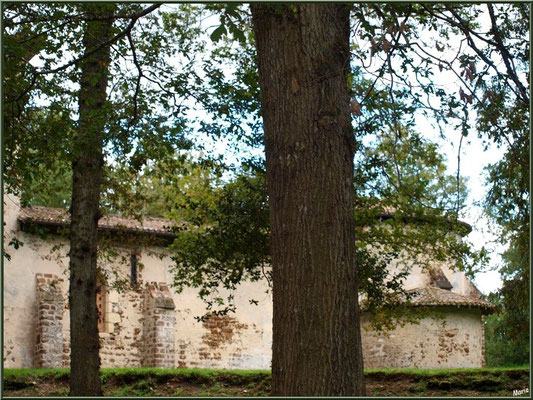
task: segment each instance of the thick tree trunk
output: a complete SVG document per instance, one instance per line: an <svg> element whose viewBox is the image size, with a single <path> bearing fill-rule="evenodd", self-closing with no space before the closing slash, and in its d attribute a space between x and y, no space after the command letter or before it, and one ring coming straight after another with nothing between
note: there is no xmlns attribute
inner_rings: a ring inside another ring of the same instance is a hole
<svg viewBox="0 0 533 400"><path fill-rule="evenodd" d="M363 365L358 304L356 267L354 263L355 239L353 208L353 160L355 143L350 121L349 98L347 87L347 74L349 67L349 10L347 5L325 4L298 4L281 6L253 4L251 8L256 39L265 137L267 178L270 205L271 243L274 306L273 327L272 395L337 396L364 395Z"/></svg>
<svg viewBox="0 0 533 400"><path fill-rule="evenodd" d="M100 363L99 352L98 316L96 303L97 226L99 218L99 203L103 162L103 149L104 126L106 122L105 103L108 78L108 66L110 62L110 48L106 47L85 58L81 66L81 77L79 97L79 129L75 138L73 160L72 218L70 240L70 290L69 294L71 345L71 363L70 396L95 396L102 395L101 382L99 372ZM87 22L84 35L84 45L86 54L111 36L112 19L99 22ZM110 7L101 5L87 5L87 8L99 15L110 15Z"/></svg>

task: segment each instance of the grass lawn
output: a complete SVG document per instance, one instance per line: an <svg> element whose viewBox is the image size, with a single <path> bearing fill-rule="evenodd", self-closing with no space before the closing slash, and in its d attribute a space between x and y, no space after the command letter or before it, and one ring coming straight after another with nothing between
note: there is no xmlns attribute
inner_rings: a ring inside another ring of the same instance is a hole
<svg viewBox="0 0 533 400"><path fill-rule="evenodd" d="M192 369L120 368L102 369L101 373L105 396L168 396L184 397L193 396L207 397L214 396L270 396L270 370L226 370ZM378 369L365 371L367 395L374 396L513 396L513 391L529 388L529 366L514 367L421 370L413 369ZM4 396L36 396L59 397L68 395L69 369L4 369ZM522 394L529 397L528 393Z"/></svg>

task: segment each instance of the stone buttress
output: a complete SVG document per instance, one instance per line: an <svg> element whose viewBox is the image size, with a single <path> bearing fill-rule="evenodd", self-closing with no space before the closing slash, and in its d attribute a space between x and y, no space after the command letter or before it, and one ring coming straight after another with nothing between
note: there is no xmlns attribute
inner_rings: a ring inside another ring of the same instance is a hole
<svg viewBox="0 0 533 400"><path fill-rule="evenodd" d="M58 368L62 367L63 349L63 323L64 299L59 284L62 280L58 279L57 275L37 273L36 276L37 317L35 362L36 366L43 368Z"/></svg>

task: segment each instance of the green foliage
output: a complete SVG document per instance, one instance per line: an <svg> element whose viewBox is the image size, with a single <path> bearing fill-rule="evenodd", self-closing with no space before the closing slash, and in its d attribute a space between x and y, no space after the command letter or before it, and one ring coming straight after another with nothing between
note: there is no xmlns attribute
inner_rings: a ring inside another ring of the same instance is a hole
<svg viewBox="0 0 533 400"><path fill-rule="evenodd" d="M485 325L486 345L486 358L488 366L504 366L523 365L529 361L530 347L529 320L530 316L529 291L530 286L529 279L529 268L513 279L509 278L504 279L502 289L488 296L489 300L498 307L495 314L487 316ZM516 255L516 249L512 249L506 252L506 259Z"/></svg>
<svg viewBox="0 0 533 400"><path fill-rule="evenodd" d="M501 111L510 114L498 116L509 125L505 130L508 136L502 136L501 140L512 140L502 160L488 167L487 183L490 188L485 203L485 210L491 221L501 226L499 242L509 246L502 256L502 264L498 270L503 282L500 290L490 295L491 300L499 304L499 312L487 318L487 361L494 365L513 365L529 361L530 343L529 325L530 319L530 210L529 132L527 121L529 117L527 107L523 106L521 110L517 109ZM513 122L510 118L518 120Z"/></svg>
<svg viewBox="0 0 533 400"><path fill-rule="evenodd" d="M434 118L441 126L453 126L464 139L475 125L480 136L509 148L504 160L490 167L487 208L496 222L504 225L504 240L512 243L504 274L503 302L513 321L525 321L525 315L512 311L514 304L526 310L526 290L516 282L528 282L529 176L528 124L529 110L528 78L529 74L529 4L353 4L352 70L347 79L351 87L354 132L359 144L355 175L357 242L363 292L368 293L369 310L393 310L405 271L400 268L390 282L385 279L383 264L400 256L425 266L427 259L411 256L417 254L452 263L472 274L486 262L484 251L474 253L467 242L458 242L455 233L466 233L458 219L467 194L465 181L445 173L445 162L437 147L412 130L417 114ZM231 292L242 279L259 279L268 261L268 205L261 158L246 155L251 170L238 171L231 182L222 182L220 169L214 161L205 168L178 153L191 148L192 127L198 127L196 137L229 138L233 149L241 153L260 147L263 142L254 40L247 11L241 4L181 5L167 12L146 15L136 21L134 28L114 42L107 111L105 184L101 202L103 211L136 216L143 214L163 216L187 222L187 228L180 230L174 247L177 288L193 284L212 307L225 303L215 292L219 282ZM88 14L77 4L32 4L14 3L4 5L4 176L9 191L22 192L23 204L69 205L73 133L77 126L76 86L80 79L76 61L83 54L82 29ZM117 7L116 34L124 31L144 5L126 4ZM219 14L220 25L211 32L214 49L206 45L198 21L205 11ZM435 75L450 72L461 85L436 85ZM192 99L206 112L202 117L191 117ZM466 39L464 48L452 48L457 37ZM381 250L379 259L365 247L369 244ZM488 13L490 29L482 29L482 16ZM36 57L42 62L38 67L28 61Z"/></svg>
<svg viewBox="0 0 533 400"><path fill-rule="evenodd" d="M529 160L530 152L528 84L514 79L510 91L508 82L515 75L502 79L493 79L488 82L485 94L486 100L486 108L480 110L479 131L485 133L497 143L505 147L506 151L502 160L488 167L487 183L489 190L485 203L485 208L491 220L501 226L500 242L509 246L502 256L503 262L499 270L503 283L502 288L496 293L491 293L491 299L499 305L499 312L487 318L487 361L494 365L512 365L529 361L530 287L530 165ZM529 78L529 42L526 38L529 32L528 15L529 5L511 5L504 7L495 5L495 9L506 8L506 12L497 14L492 17L500 28L494 35L495 40L505 44L512 57L512 68Z"/></svg>
<svg viewBox="0 0 533 400"><path fill-rule="evenodd" d="M57 158L50 166L46 167L42 164L37 164L30 174L26 182L22 182L21 203L22 206L45 206L61 208L68 208L71 200L72 182L72 173L71 166L66 163L64 159Z"/></svg>
<svg viewBox="0 0 533 400"><path fill-rule="evenodd" d="M457 242L455 234L469 230L457 222L467 194L465 182L459 178L444 173L445 164L436 147L409 130L414 121L408 118L418 109L437 111L437 108L428 108L422 96L413 88L421 85L390 85L391 79L379 81L387 84L382 86L367 74L360 62L368 59L361 46L355 46L357 57L349 80L353 85L353 97L364 96L361 118L356 118L356 134L360 139L360 143L355 185L358 198L357 220L360 226L371 226L370 232L362 230L358 244L361 249L368 243L382 243L387 249L383 259L393 259L402 249L421 254L431 253L435 260L451 261L470 274L481 268L487 260L485 251L473 252L467 242ZM203 98L202 102L215 117L217 122L201 122L203 132L218 136L234 137L236 143L244 143L254 146L261 143L261 129L255 122L259 115L256 67L254 49L247 43L235 44L228 40L218 46L210 60L204 64L214 95ZM180 235L180 247L189 249L196 255L177 255L178 287L193 281L195 287L202 287L202 298L207 298L215 292L215 281L222 279L224 265L209 258L212 251L214 260L221 258L233 265L234 261L226 255L227 246L213 242L215 235L194 229L194 233L183 231ZM362 24L361 37L369 40L379 32L387 38L394 34L418 39L417 27L433 29L438 25L434 16L423 7L399 5L355 5L354 16ZM427 80L432 76L431 65L437 67L437 63L427 64L422 68L409 58L406 50L398 53L403 62L400 68L414 70L418 78L424 77L424 95L446 97L448 93ZM362 253L360 257L371 265L360 274L367 281L384 281L379 274L378 261ZM388 220L387 228L375 223L382 211L393 208L395 217ZM392 47L387 48L387 39L382 41L372 52L386 56L392 53ZM393 69L385 56L384 67L378 74L379 79L388 73L396 83ZM201 264L206 261L218 269L213 280L209 280L209 269L201 270ZM397 304L397 299L372 296L380 306ZM405 219L412 223L418 222L415 234L405 235ZM443 121L462 117L456 113L447 112L436 115ZM223 67L235 66L235 75L224 73ZM246 267L238 268L228 268L239 276ZM222 298L214 297L211 304L222 304ZM373 139L378 145L362 145ZM439 34L450 35L445 26ZM222 37L223 30L220 26L215 32ZM374 15L377 21L370 21L367 15ZM392 282L399 282L403 277L399 275ZM253 37L250 33L249 43L253 45ZM228 222L227 232L234 228ZM219 246L225 249L222 255L218 250ZM464 58L461 68L468 66ZM201 286L206 278L208 287ZM243 130L243 120L249 125ZM456 101L454 107L463 106ZM235 249L237 255L243 251ZM233 283L227 288L234 289Z"/></svg>
<svg viewBox="0 0 533 400"><path fill-rule="evenodd" d="M355 165L356 219L357 226L366 228L358 230L358 248L370 244L392 253L395 259L403 250L409 253L408 259L418 259L417 263L427 264L428 260L412 256L427 254L430 260L447 262L458 269L471 274L484 267L487 261L484 249L478 252L473 250L469 242L464 239L458 240L457 235L463 236L469 233L470 229L458 220L468 194L464 180L446 173L446 159L440 154L437 146L413 130L400 128L401 136L389 131L375 135L375 139L367 144L361 144ZM382 223L383 219L387 220L386 224Z"/></svg>
<svg viewBox="0 0 533 400"><path fill-rule="evenodd" d="M205 218L201 211L202 207L207 207L215 201L215 189L221 185L221 175L224 167L212 159L199 159L195 160L186 153L181 153L149 162L139 173L128 164L116 164L107 171L108 186L102 195L102 204L107 213L119 213L136 217L147 216L170 218L182 222Z"/></svg>
<svg viewBox="0 0 533 400"><path fill-rule="evenodd" d="M485 328L486 346L485 352L487 365L490 367L497 366L514 366L523 365L529 362L529 354L530 350L529 335L520 338L514 339L507 334L509 331L506 326L506 315L502 313L497 313L486 318Z"/></svg>
<svg viewBox="0 0 533 400"><path fill-rule="evenodd" d="M447 262L459 269L484 262L483 255L472 251L468 243L457 239L457 234L465 234L468 230L454 218L457 202L465 199L465 185L459 185L460 195L456 196L457 185L454 178L444 174L444 159L434 144L424 140L415 133L406 131L400 140L387 135L379 136L376 142L366 147L356 165L356 190L357 206L355 212L357 231L356 261L359 269L360 291L364 295L363 305L376 329L393 329L396 323L416 322L425 312L417 308L406 310L405 301L408 296L401 284L413 266L428 268L437 261ZM208 309L217 313L226 313L234 310L233 293L239 283L246 280L270 279L269 234L269 208L264 171L260 167L246 170L221 187L212 187L213 196L206 198L199 197L187 199L187 208L191 213L186 223L177 233L177 238L171 247L175 263L172 268L175 287L180 290L187 286L197 288ZM392 271L386 268L394 261L398 267Z"/></svg>
<svg viewBox="0 0 533 400"><path fill-rule="evenodd" d="M8 190L18 193L24 188L25 198L29 203L50 201L54 204L60 203L66 191L61 181L70 173L66 170L74 157L73 133L77 128L77 86L80 78L77 66L83 59L82 26L90 15L84 7L75 5L29 4L18 3L5 7L5 43L4 72L6 119L4 132L5 156L5 177ZM189 149L192 143L186 138L189 131L186 118L187 106L176 107L191 95L188 72L196 61L189 55L204 45L197 39L200 31L196 23L197 11L196 6L181 6L168 13L143 15L143 5L128 4L117 7L114 29L115 39L112 48L112 61L109 67L111 79L105 108L106 122L104 140L109 171L113 169L113 159L138 171L151 159L172 156L177 149ZM56 184L60 186L60 196L48 198L46 194L56 191ZM42 62L35 68L27 61L32 58ZM50 179L51 171L60 172L57 180ZM175 48L176 34L182 47ZM28 194L39 187L42 193ZM179 61L172 64L168 62L171 57Z"/></svg>
<svg viewBox="0 0 533 400"><path fill-rule="evenodd" d="M269 263L268 234L269 218L265 183L263 173L256 175L243 174L238 176L231 182L216 191L216 197L214 203L206 203L198 199L190 199L189 204L195 205L197 214L204 218L196 218L180 230L171 248L175 264L172 268L174 275L174 285L181 291L185 285L200 288L199 295L206 302L208 309L225 304L223 298L217 295L220 286L231 292L227 295L229 303L223 310L215 310L215 312L226 313L230 310L234 310L232 291L244 280L256 281L264 277L270 279Z"/></svg>
<svg viewBox="0 0 533 400"><path fill-rule="evenodd" d="M229 139L230 149L250 159L250 149L261 148L263 141L262 119L260 114L259 87L255 49L255 41L247 19L243 21L247 41L235 43L229 40L218 42L217 47L206 56L201 66L205 79L198 79L197 83L208 90L204 90L197 99L210 117L199 120L200 132L214 138L224 138ZM195 91L200 92L199 88Z"/></svg>
<svg viewBox="0 0 533 400"><path fill-rule="evenodd" d="M356 4L353 11L355 36L354 49L355 59L354 66L356 76L362 76L353 91L360 104L362 116L358 119L365 129L385 124L391 127L403 120L407 125L412 122L416 109L444 124L453 123L466 137L471 129L469 118L470 111L476 113L478 131L496 141L502 142L507 133L501 131L500 127L520 126L527 111L528 31L528 4L474 5L452 4ZM438 85L433 77L449 73L454 74L460 85ZM456 44L464 37L466 43L457 49ZM490 29L480 27L488 22ZM482 18L491 15L490 22ZM382 108L379 102L384 102L388 105Z"/></svg>
<svg viewBox="0 0 533 400"><path fill-rule="evenodd" d="M94 17L94 9L112 7L106 4L87 7L83 5L27 4L18 3L5 7L5 34L4 81L5 85L4 100L7 112L3 135L6 156L4 174L7 190L21 195L23 205L45 205L65 208L69 206L72 188L72 163L79 151L89 151L86 147L75 146L73 139L78 129L79 120L77 99L80 81L80 65L87 57L83 37L84 26ZM101 211L137 215L132 210L136 203L130 204L122 194L127 193L138 174L152 159L171 159L177 150L190 149L192 143L187 137L189 132L186 99L192 95L189 73L196 61L190 56L199 52L204 44L197 39L201 32L197 24L198 8L189 4L178 7L169 12L157 14L145 13L151 8L138 4L112 5L115 12L113 22L114 43L101 43L111 46L110 80L107 90L107 100L98 118L105 121L102 137L106 159L103 192L101 196ZM100 277L110 286L120 290L129 284L115 269L105 269L112 261L126 262L124 255L109 245L116 237L110 238L100 235L99 251ZM132 242L129 237L120 243L127 245ZM41 61L29 64L31 58Z"/></svg>
<svg viewBox="0 0 533 400"><path fill-rule="evenodd" d="M487 145L491 142L506 149L504 159L488 168L489 191L485 204L488 215L503 228L501 243L510 244L510 251L504 257L505 265L501 270L504 286L500 295L505 305L500 318L510 324L506 329L522 333L522 339L530 339L518 326L525 327L529 325L529 120L529 4L355 4L353 10L355 37L352 48L355 58L350 79L355 104L352 108L357 128L356 133L363 143L368 134L392 131L394 143L404 135L403 127L414 126L417 113L435 120L444 135L443 127L454 127L463 142L474 128ZM450 204L431 204L431 199L421 198L418 186L411 186L413 192L398 190L413 201L442 207L451 211L456 204L458 212L465 196L458 180L456 194L452 196L453 182L451 178L438 181L445 184L434 193L448 192ZM368 158L368 163L379 166L362 170L363 179L376 179L375 192L382 192L377 178L382 172L394 178L400 175L393 170L398 159L393 152L379 164L364 147L362 151ZM463 259L462 266L476 272L469 266L486 256L483 251ZM434 77L449 74L458 84L440 85ZM394 208L396 199L406 209L401 195L388 205ZM416 157L417 150L413 149L408 155ZM423 163L427 171L433 166ZM458 216L454 211L452 219Z"/></svg>
<svg viewBox="0 0 533 400"><path fill-rule="evenodd" d="M529 186L529 145L527 136L525 134L522 140L524 142L520 148L520 153L515 153L511 150L505 154L504 159L488 167L488 174L487 183L491 186L485 203L485 205L489 216L504 228L503 234L506 240L511 239L517 240L528 231L529 221L529 201L530 197Z"/></svg>
<svg viewBox="0 0 533 400"><path fill-rule="evenodd" d="M528 175L522 166L501 162L490 168L489 178L492 183L492 187L487 200L489 215L503 226L501 241L509 246L502 256L503 264L498 268L503 282L501 289L489 295L489 299L498 305L498 313L487 317L486 328L487 364L492 365L513 365L525 363L529 360L530 348L530 252L529 221L529 187L527 183ZM497 174L503 172L502 176Z"/></svg>
<svg viewBox="0 0 533 400"><path fill-rule="evenodd" d="M214 10L219 14L220 24L211 34L210 37L213 42L218 42L221 40L222 36L231 33L234 39L242 43L246 42L245 33L243 27L243 18L245 14L242 9L242 4L236 3L224 3L220 4L214 4L205 6L207 10Z"/></svg>
<svg viewBox="0 0 533 400"><path fill-rule="evenodd" d="M399 132L377 132L374 140L367 139L368 145L361 144L358 154L355 173L356 191L357 196L374 197L382 200L386 199L387 204L398 209L408 207L417 207L427 210L436 210L441 214L457 212L463 208L467 195L467 190L464 179L457 180L456 176L446 175L446 158L440 153L437 145L422 137L419 133L399 127Z"/></svg>

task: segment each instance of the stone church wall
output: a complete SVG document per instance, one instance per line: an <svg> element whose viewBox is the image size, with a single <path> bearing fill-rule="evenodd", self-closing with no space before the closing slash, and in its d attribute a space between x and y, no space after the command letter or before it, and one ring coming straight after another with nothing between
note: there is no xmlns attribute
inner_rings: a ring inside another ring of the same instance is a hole
<svg viewBox="0 0 533 400"><path fill-rule="evenodd" d="M186 288L180 295L167 285L173 278L167 267L173 262L164 253L164 249L155 247L143 250L122 248L116 250L128 255L135 252L144 268L139 271L137 285L120 291L110 288L105 296L104 328L100 333L100 354L102 367L140 366L261 369L270 369L272 298L266 292L266 282L246 283L235 293L237 313L222 317L211 316L201 323L194 319L206 314L205 304L197 298L197 291ZM8 200L5 209L5 243L15 237L24 244L17 249L5 247L11 258L4 263L4 367L9 368L52 367L68 367L70 354L68 295L68 242L52 236L42 239L37 235L21 232L16 217L19 208ZM103 266L127 278L131 265L117 262ZM259 300L259 305L251 305L249 299ZM155 298L153 293L164 293L163 298Z"/></svg>
<svg viewBox="0 0 533 400"><path fill-rule="evenodd" d="M479 367L484 364L484 332L480 312L475 309L470 310L466 309L448 308L443 308L440 314L441 318L426 317L417 324L407 324L403 327L398 327L388 334L362 329L362 336L364 361L366 369L381 368L460 368ZM362 315L363 326L369 326L368 315Z"/></svg>
<svg viewBox="0 0 533 400"><path fill-rule="evenodd" d="M102 367L142 366L244 369L269 369L271 360L272 328L272 298L265 281L242 284L234 294L237 313L224 316L209 315L201 322L194 318L206 315L205 303L198 299L196 290L188 288L178 295L169 285L173 278L168 266L172 264L164 249L155 247L142 249L116 248L127 260L134 253L144 268L138 272L138 280L135 285L117 290L110 285L104 297L104 320L100 338ZM5 244L15 237L24 244L17 249L5 246L12 259L4 262L4 368L18 368L68 366L70 357L68 294L68 242L52 236L42 240L38 235L21 232L17 218L19 206L8 198L5 202ZM445 321L423 320L420 325L408 325L395 331L388 337L363 330L363 340L366 368L373 368L383 365L401 367L469 367L481 366L483 362L483 331L479 313L475 310L450 309ZM129 263L104 261L101 266L128 279L130 268ZM258 300L258 305L250 304L251 299Z"/></svg>

